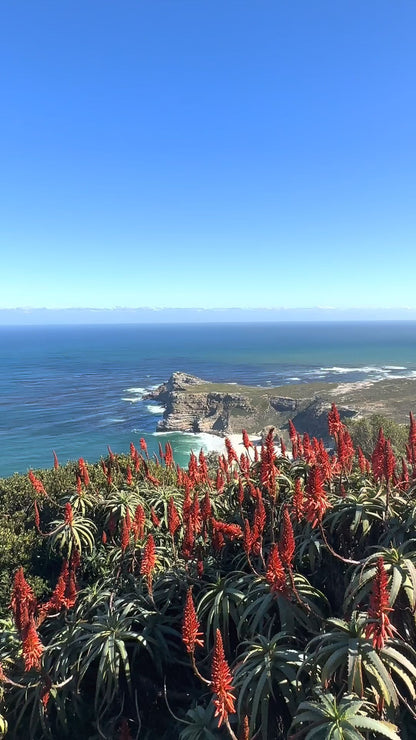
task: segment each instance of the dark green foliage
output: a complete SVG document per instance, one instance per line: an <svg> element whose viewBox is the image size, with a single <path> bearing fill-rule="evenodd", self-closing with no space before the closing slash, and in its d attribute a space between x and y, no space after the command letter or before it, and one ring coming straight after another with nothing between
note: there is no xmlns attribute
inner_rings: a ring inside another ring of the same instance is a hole
<svg viewBox="0 0 416 740"><path fill-rule="evenodd" d="M371 457L371 455L376 443L380 428L383 428L385 437L390 440L395 453L403 455L408 435L408 428L404 425L398 423L391 419L380 414L375 414L356 420L347 421L347 425L354 443L357 447L360 446L363 452L367 457Z"/></svg>
<svg viewBox="0 0 416 740"><path fill-rule="evenodd" d="M206 740L241 737L245 725L251 740L331 740L373 740L384 737L399 740L402 727L412 727L416 694L416 545L415 470L408 464L409 481L400 480L400 467L378 479L359 469L356 459L347 464L339 449L330 462L319 494L310 487L322 459L309 453L294 461L277 456L270 441L260 460L220 462L220 477L211 465L209 477L195 460L186 471L138 456L112 456L99 465L88 465L85 474L77 463L35 474L46 491L37 490L26 475L0 481L0 594L3 619L0 623L0 735L14 740L73 739ZM38 598L30 613L43 649L39 663L29 652L26 628L18 632L10 615L11 585L19 567ZM221 633L227 666L231 669L235 707L220 726L209 684L217 631ZM182 638L185 601L191 592L201 641L189 655ZM377 618L380 560L385 570L386 588L383 617L393 626L377 646L370 630ZM169 510L172 500L179 515L179 524L172 535ZM299 517L295 504L295 490L303 497ZM39 513L39 531L35 525L35 500Z"/></svg>

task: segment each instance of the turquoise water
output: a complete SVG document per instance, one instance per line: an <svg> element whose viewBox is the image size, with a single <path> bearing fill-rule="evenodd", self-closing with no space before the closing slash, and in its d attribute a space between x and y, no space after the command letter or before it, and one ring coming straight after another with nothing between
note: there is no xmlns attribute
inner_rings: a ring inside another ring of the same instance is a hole
<svg viewBox="0 0 416 740"><path fill-rule="evenodd" d="M51 465L53 448L62 462L82 456L91 462L107 454L107 444L116 452L128 452L130 440L136 444L143 435L152 453L167 437L153 434L162 410L142 397L146 389L156 386L167 379L174 370L182 370L213 381L234 382L260 386L310 382L314 380L349 382L369 379L375 381L385 377L416 377L416 322L361 322L357 323L307 323L208 325L164 325L0 327L0 476ZM207 440L179 435L169 435L178 462L184 464L191 448L197 449Z"/></svg>

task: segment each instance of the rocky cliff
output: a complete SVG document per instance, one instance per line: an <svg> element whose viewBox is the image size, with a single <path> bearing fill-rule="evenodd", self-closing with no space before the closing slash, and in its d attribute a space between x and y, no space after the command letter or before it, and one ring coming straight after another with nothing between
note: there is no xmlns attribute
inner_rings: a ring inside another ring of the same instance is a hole
<svg viewBox="0 0 416 740"><path fill-rule="evenodd" d="M298 431L322 438L329 443L327 421L327 414L332 403L336 401L342 420L377 413L389 417L400 423L406 423L409 410L415 409L416 395L416 379L385 380L376 382L342 383L312 383L262 388L226 383L211 383L182 372L175 372L168 381L147 396L165 407L163 418L158 425L159 431L208 432L219 435L240 434L243 427L251 434L260 434L264 428L271 425L275 427L278 434L287 438L288 420L292 419Z"/></svg>
<svg viewBox="0 0 416 740"><path fill-rule="evenodd" d="M288 386L284 388L265 388L209 383L197 377L176 371L169 380L147 396L165 407L163 419L158 423L158 431L206 432L224 435L239 433L243 427L251 434L259 434L267 426L272 425L285 437L289 419L293 420L300 433L307 432L312 435L327 437L327 414L333 399L319 397L317 386L312 389L311 385L295 386ZM356 415L357 410L340 405L339 410L342 419ZM283 395L276 393L283 390L292 395Z"/></svg>

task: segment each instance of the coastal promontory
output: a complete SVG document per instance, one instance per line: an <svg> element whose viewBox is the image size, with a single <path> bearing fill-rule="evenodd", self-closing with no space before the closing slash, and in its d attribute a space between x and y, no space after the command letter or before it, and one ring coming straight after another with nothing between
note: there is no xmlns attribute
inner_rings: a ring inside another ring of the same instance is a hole
<svg viewBox="0 0 416 740"><path fill-rule="evenodd" d="M414 407L416 395L416 379L385 380L376 382L343 383L308 383L269 387L249 386L231 383L213 383L183 372L174 372L168 380L146 396L164 407L163 419L158 422L158 431L205 432L224 436L239 433L243 427L251 434L260 434L267 426L274 426L279 433L286 437L289 419L293 420L297 431L326 439L328 434L327 415L332 403L336 402L342 420L375 414L382 414L400 423L405 423L409 409Z"/></svg>

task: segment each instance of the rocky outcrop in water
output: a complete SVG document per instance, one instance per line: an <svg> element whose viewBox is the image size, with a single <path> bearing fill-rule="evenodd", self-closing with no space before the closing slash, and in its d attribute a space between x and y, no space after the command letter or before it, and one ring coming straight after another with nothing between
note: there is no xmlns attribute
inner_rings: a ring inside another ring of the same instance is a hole
<svg viewBox="0 0 416 740"><path fill-rule="evenodd" d="M239 433L243 427L251 434L259 434L264 427L272 425L276 428L277 433L286 436L288 420L292 419L299 432L328 439L327 415L333 399L320 397L316 394L310 395L311 389L310 385L298 386L287 386L287 392L296 388L296 397L277 395L275 388L261 388L230 384L210 383L191 375L181 372L175 372L169 380L147 396L165 407L163 418L158 424L158 431L205 432L223 435ZM340 405L339 410L342 419L355 416L358 411Z"/></svg>

